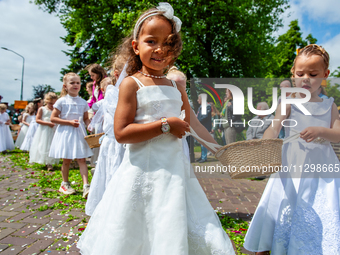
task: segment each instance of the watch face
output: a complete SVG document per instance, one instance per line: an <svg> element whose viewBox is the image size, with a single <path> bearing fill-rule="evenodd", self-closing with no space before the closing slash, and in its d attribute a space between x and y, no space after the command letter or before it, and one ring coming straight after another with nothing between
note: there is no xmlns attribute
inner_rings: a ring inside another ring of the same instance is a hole
<svg viewBox="0 0 340 255"><path fill-rule="evenodd" d="M164 132L168 132L170 130L170 126L167 124L168 125L163 125L162 128L163 133Z"/></svg>

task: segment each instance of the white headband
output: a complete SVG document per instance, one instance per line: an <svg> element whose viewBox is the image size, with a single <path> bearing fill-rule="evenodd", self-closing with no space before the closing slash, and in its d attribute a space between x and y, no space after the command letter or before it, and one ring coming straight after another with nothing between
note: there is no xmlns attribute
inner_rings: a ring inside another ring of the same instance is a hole
<svg viewBox="0 0 340 255"><path fill-rule="evenodd" d="M178 17L174 16L174 11L172 7L169 3L165 2L160 2L158 7L156 7L157 10L152 11L143 18L138 20L134 28L134 40L138 39L137 38L137 33L140 26L147 18L160 14L161 14L167 18L174 21L175 25L176 32L178 32L181 30L181 26L182 22L181 21Z"/></svg>

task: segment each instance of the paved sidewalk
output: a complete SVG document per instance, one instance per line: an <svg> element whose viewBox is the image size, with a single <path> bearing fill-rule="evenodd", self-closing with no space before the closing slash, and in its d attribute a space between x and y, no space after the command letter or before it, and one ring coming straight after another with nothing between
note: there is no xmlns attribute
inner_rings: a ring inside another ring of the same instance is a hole
<svg viewBox="0 0 340 255"><path fill-rule="evenodd" d="M22 169L18 167L13 167L10 161L7 161L3 155L0 155L0 251L1 255L13 255L18 254L22 255L43 254L51 255L60 254L79 254L76 243L79 238L78 236L83 230L89 218L79 209L72 209L70 213L61 215L59 210L51 210L39 211L38 208L46 204L50 205L58 202L58 199L48 199L41 196L40 190L36 187L29 188L29 184L38 180L25 177L31 173L29 169ZM253 181L244 179L240 180L231 180L227 174L215 174L206 179L207 174L197 174L200 183L215 210L218 206L221 212L230 212L232 217L249 220L255 209L267 181ZM209 162L202 165L215 164L219 162L209 158ZM34 211L27 209L28 207ZM242 252L247 253L243 249ZM76 219L69 218L76 217Z"/></svg>

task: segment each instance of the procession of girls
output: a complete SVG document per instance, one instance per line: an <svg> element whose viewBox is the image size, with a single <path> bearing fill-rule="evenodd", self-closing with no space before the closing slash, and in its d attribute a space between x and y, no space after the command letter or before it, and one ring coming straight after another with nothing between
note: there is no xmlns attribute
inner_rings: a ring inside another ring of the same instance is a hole
<svg viewBox="0 0 340 255"><path fill-rule="evenodd" d="M77 159L84 184L83 196L89 195L85 211L91 218L77 245L83 255L98 254L117 255L126 254L135 255L158 254L167 255L234 254L233 246L196 178L190 178L191 171L184 138L192 125L200 137L209 142L216 143L205 129L201 129L196 118L189 119L191 110L185 88L186 76L178 71L168 75L169 79L164 75L174 64L180 54L182 48L180 19L173 15L173 8L167 3L161 3L155 8L150 9L139 17L130 36L125 39L116 52L113 68L114 80L105 79L105 74L89 68L92 80L92 97L89 102L97 110L90 124L88 103L79 97L80 79L76 73L69 73L64 76L61 98L47 97L47 105L38 109L36 118L39 125L36 132L45 142L34 138L30 150L32 162L42 159L39 163L50 164L57 158L63 159L61 193L70 194L75 192L68 179L69 166L72 159ZM245 239L245 248L258 254L300 254L340 254L340 181L332 175L323 175L317 172L309 173L302 172L298 176L291 173L278 173L271 176L253 218ZM264 139L279 137L282 121L289 118L297 120L298 124L293 128L285 127L285 136L291 139L283 146L282 165L340 164L329 142L340 142L340 122L334 98L322 99L318 96L322 81L329 76L329 54L319 45L308 45L299 52L292 65L293 86L307 90L311 93L310 101L303 104L312 115L305 115L296 105L287 105L285 114L279 106L274 119L281 119L269 127L263 135ZM91 130L102 129L104 133L91 188L88 183L88 171L85 159L93 155L84 138L86 125ZM29 110L23 121L24 125L35 112ZM301 93L292 93L291 98L303 98L307 95ZM53 141L47 142L47 135L54 131ZM99 81L103 84L104 96L98 86ZM91 93L91 84L88 89Z"/></svg>

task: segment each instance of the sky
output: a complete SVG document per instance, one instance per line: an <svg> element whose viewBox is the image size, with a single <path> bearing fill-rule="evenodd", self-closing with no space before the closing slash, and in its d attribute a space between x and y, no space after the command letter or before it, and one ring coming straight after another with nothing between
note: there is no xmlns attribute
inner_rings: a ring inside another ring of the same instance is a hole
<svg viewBox="0 0 340 255"><path fill-rule="evenodd" d="M32 99L33 95L32 85L48 84L60 92L62 85L60 81L61 76L60 71L69 64L69 58L61 51L66 51L70 49L63 42L60 38L66 35L66 31L62 26L58 17L53 14L48 14L32 3L28 0L0 0L0 47L5 47L18 53L25 58L24 82L23 99L26 100ZM290 0L290 8L283 14L284 26L277 31L277 35L281 34L287 31L290 21L298 18L300 27L305 38L310 32L318 40L318 44L322 45L330 54L330 69L332 73L340 64L340 15L337 13L340 8L340 0ZM22 67L22 58L9 51L0 49L0 93L3 97L2 102L7 102L11 104L20 99Z"/></svg>

